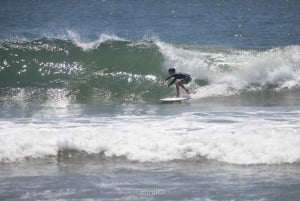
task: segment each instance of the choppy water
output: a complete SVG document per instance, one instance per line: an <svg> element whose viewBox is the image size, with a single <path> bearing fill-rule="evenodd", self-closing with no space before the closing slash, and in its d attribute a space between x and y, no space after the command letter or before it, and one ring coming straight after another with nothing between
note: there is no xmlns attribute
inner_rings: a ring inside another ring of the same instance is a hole
<svg viewBox="0 0 300 201"><path fill-rule="evenodd" d="M300 31L299 17L300 2L294 1L206 1L14 1L1 2L0 16L0 200L146 200L265 201L282 200L293 201L299 199L300 121ZM179 104L160 104L159 98L174 95L176 89L166 87L164 81L169 67L191 74L193 81L188 86L193 93L191 102Z"/></svg>

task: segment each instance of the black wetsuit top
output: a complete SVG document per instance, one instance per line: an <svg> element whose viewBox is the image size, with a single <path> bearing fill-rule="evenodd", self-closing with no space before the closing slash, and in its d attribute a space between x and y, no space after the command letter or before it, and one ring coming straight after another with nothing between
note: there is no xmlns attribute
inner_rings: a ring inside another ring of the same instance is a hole
<svg viewBox="0 0 300 201"><path fill-rule="evenodd" d="M173 84L177 79L181 80L185 80L186 82L187 83L191 81L191 78L189 74L181 73L175 73L166 78L166 81L173 77L174 78L169 85L169 86Z"/></svg>

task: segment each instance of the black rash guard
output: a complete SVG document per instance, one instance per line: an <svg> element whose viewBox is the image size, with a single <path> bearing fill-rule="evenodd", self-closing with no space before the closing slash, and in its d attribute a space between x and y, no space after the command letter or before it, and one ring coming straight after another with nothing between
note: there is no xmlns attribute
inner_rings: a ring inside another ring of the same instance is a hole
<svg viewBox="0 0 300 201"><path fill-rule="evenodd" d="M181 73L175 73L166 78L166 81L173 77L174 78L168 86L172 85L177 79L180 80L185 80L186 82L186 84L191 81L191 78L189 74Z"/></svg>

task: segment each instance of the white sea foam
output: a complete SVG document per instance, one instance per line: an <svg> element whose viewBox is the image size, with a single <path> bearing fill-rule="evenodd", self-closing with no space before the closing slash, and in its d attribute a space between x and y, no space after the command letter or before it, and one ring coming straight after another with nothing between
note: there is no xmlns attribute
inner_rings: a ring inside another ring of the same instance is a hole
<svg viewBox="0 0 300 201"><path fill-rule="evenodd" d="M92 153L104 153L105 157L124 156L130 160L143 162L148 161L155 162L168 161L178 159L182 160L203 158L236 164L267 164L296 163L300 161L300 149L299 112L288 113L256 113L246 112L234 114L230 113L186 113L176 116L129 116L109 117L69 120L58 119L46 123L39 120L31 120L23 122L0 121L0 162L11 162L31 158L37 158L49 156L57 156L59 150L66 150L70 149Z"/></svg>
<svg viewBox="0 0 300 201"><path fill-rule="evenodd" d="M155 42L164 56L166 69L170 67L174 67L180 71L190 73L194 80L205 80L209 83L207 87L198 88L194 98L200 98L210 96L225 96L240 93L241 91L254 90L259 90L272 86L275 90L290 89L300 86L300 46L288 46L281 48L276 48L263 51L243 50L215 47L186 47L176 46L157 40Z"/></svg>

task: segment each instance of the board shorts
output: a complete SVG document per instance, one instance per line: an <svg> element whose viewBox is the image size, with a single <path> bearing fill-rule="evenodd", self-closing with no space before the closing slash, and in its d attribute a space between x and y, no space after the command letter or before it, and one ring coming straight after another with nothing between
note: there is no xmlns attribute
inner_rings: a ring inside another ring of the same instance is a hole
<svg viewBox="0 0 300 201"><path fill-rule="evenodd" d="M192 78L191 79L190 75L186 74L185 78L182 79L181 78L180 83L185 84L189 84L187 83L191 82Z"/></svg>

